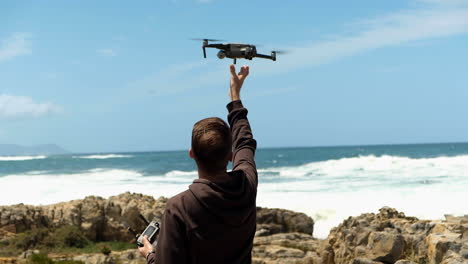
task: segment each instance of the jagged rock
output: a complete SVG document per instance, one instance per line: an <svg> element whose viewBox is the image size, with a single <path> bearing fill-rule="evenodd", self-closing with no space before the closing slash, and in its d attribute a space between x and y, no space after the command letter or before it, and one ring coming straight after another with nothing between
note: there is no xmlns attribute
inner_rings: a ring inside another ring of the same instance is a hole
<svg viewBox="0 0 468 264"><path fill-rule="evenodd" d="M277 245L286 247L299 249L305 251L310 251L317 250L319 246L320 240L314 239L311 235L300 233L283 233L279 234L276 234L268 236L262 236L254 238L254 246L267 245Z"/></svg>
<svg viewBox="0 0 468 264"><path fill-rule="evenodd" d="M371 261L386 263L426 263L430 264L449 263L468 263L465 252L468 251L468 237L466 232L468 225L467 217L448 217L446 221L419 220L413 217L407 217L393 208L383 207L378 214L363 214L357 217L350 217L337 227L333 229L324 244L321 252L322 262L328 264L336 264Z"/></svg>
<svg viewBox="0 0 468 264"><path fill-rule="evenodd" d="M154 217L161 218L164 210L167 199L165 198L154 199L153 197L140 194L133 194L128 192L105 199L94 196L89 196L82 200L76 200L43 206L33 206L20 204L11 206L0 206L0 240L4 233L20 233L38 227L58 227L66 225L72 225L80 227L87 238L93 241L108 241L112 240L123 241L130 241L135 237L127 231L127 225L133 229L139 231L145 229L145 224L139 217L140 212L146 218L150 220Z"/></svg>
<svg viewBox="0 0 468 264"><path fill-rule="evenodd" d="M312 235L313 231L314 222L312 218L303 213L294 212L289 210L279 209L273 209L257 207L257 235L269 235L278 233L282 233L297 232L304 233Z"/></svg>
<svg viewBox="0 0 468 264"><path fill-rule="evenodd" d="M326 240L317 240L312 237L314 221L304 214L280 209L257 208L257 228L253 252L253 263L269 264L273 263L370 264L387 263L408 264L412 263L439 264L468 264L468 216L460 217L447 216L445 221L420 220L414 217L408 217L392 208L384 207L376 214L370 213L348 218L332 230ZM126 229L126 225L140 232L146 226L139 217L140 212L146 219L161 218L167 199L163 198L155 199L150 196L131 193L124 193L107 199L91 196L84 199L44 206L31 206L22 204L11 206L0 206L0 242L3 243L18 233L38 227L58 227L68 225L78 226L91 241L108 240L129 241L135 239ZM120 252L112 252L109 257L102 254L89 254L72 257L90 264L104 264L119 263L144 264L145 260L135 250Z"/></svg>
<svg viewBox="0 0 468 264"><path fill-rule="evenodd" d="M398 234L394 234L383 232L371 232L369 236L368 241L367 247L370 251L368 253L371 259L383 262L387 262L393 263L397 261L402 255L404 251L405 242L402 235Z"/></svg>
<svg viewBox="0 0 468 264"><path fill-rule="evenodd" d="M321 241L313 238L311 235L302 233L284 233L280 234L277 234L266 236L255 237L254 241L253 258L255 263L319 263L320 259L319 255L317 251L320 247Z"/></svg>
<svg viewBox="0 0 468 264"><path fill-rule="evenodd" d="M89 196L82 200L76 200L43 206L33 206L20 204L11 206L0 206L0 240L8 233L20 233L38 227L58 227L66 225L79 226L87 238L93 241L131 241L135 237L127 230L127 226L137 231L143 230L146 226L139 216L140 214L149 220L154 218L161 219L167 199L162 197L157 200L150 196L128 192L116 196L112 196L107 199L94 196ZM299 232L312 234L314 222L311 218L304 214L282 209L270 209L258 207L258 235L266 235L289 232Z"/></svg>

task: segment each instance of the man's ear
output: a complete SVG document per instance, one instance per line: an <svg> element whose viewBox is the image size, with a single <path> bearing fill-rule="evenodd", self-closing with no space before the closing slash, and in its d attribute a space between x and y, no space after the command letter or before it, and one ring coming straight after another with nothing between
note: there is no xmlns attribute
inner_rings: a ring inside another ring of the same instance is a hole
<svg viewBox="0 0 468 264"><path fill-rule="evenodd" d="M189 150L189 156L191 159L195 159L193 158L195 157L193 152L191 148Z"/></svg>

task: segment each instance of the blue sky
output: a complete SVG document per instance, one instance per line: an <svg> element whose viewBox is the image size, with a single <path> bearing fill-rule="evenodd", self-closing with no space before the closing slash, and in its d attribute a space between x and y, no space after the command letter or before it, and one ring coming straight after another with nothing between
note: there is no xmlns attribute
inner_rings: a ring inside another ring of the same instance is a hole
<svg viewBox="0 0 468 264"><path fill-rule="evenodd" d="M0 142L27 145L54 143L74 152L94 152L176 150L189 148L192 123L207 116L219 116L225 118L229 77L229 60L218 60L214 50L208 50L208 59L202 59L201 44L189 38L220 38L228 41L262 44L259 50L267 53L272 49L287 49L291 53L279 57L277 61L239 61L237 65L250 64L251 73L244 86L243 100L250 112L250 120L260 147L379 144L468 141L467 103L468 95L468 0L350 1L275 1L161 0L150 1L1 1L0 7Z"/></svg>

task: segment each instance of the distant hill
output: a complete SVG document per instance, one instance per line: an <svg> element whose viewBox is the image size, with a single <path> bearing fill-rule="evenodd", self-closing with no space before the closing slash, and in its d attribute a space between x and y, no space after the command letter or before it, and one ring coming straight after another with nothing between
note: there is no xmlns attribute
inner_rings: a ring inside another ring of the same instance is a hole
<svg viewBox="0 0 468 264"><path fill-rule="evenodd" d="M49 144L33 146L23 146L12 144L0 144L0 156L6 156L37 155L52 155L69 153L68 151L55 144Z"/></svg>

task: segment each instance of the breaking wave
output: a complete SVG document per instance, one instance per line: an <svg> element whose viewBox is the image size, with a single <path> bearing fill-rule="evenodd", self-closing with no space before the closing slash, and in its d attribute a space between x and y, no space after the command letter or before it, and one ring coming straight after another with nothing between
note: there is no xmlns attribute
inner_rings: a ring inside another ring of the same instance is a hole
<svg viewBox="0 0 468 264"><path fill-rule="evenodd" d="M0 161L23 161L39 159L45 159L48 157L44 155L40 155L38 156L0 156Z"/></svg>
<svg viewBox="0 0 468 264"><path fill-rule="evenodd" d="M330 229L338 224L349 216L354 216L368 212L377 212L382 206L391 206L410 215L425 219L441 219L446 214L466 214L468 210L468 205L466 201L468 186L468 155L464 155L449 157L413 158L394 156L370 156L365 156L315 162L293 167L282 167L259 169L259 177L264 180L259 186L259 193L257 203L264 206L286 208L293 210L305 212L316 220L314 235L323 238L327 236Z"/></svg>
<svg viewBox="0 0 468 264"><path fill-rule="evenodd" d="M130 155L114 154L97 154L95 155L77 156L73 156L73 158L84 159L106 159L123 158L131 158L134 156Z"/></svg>

